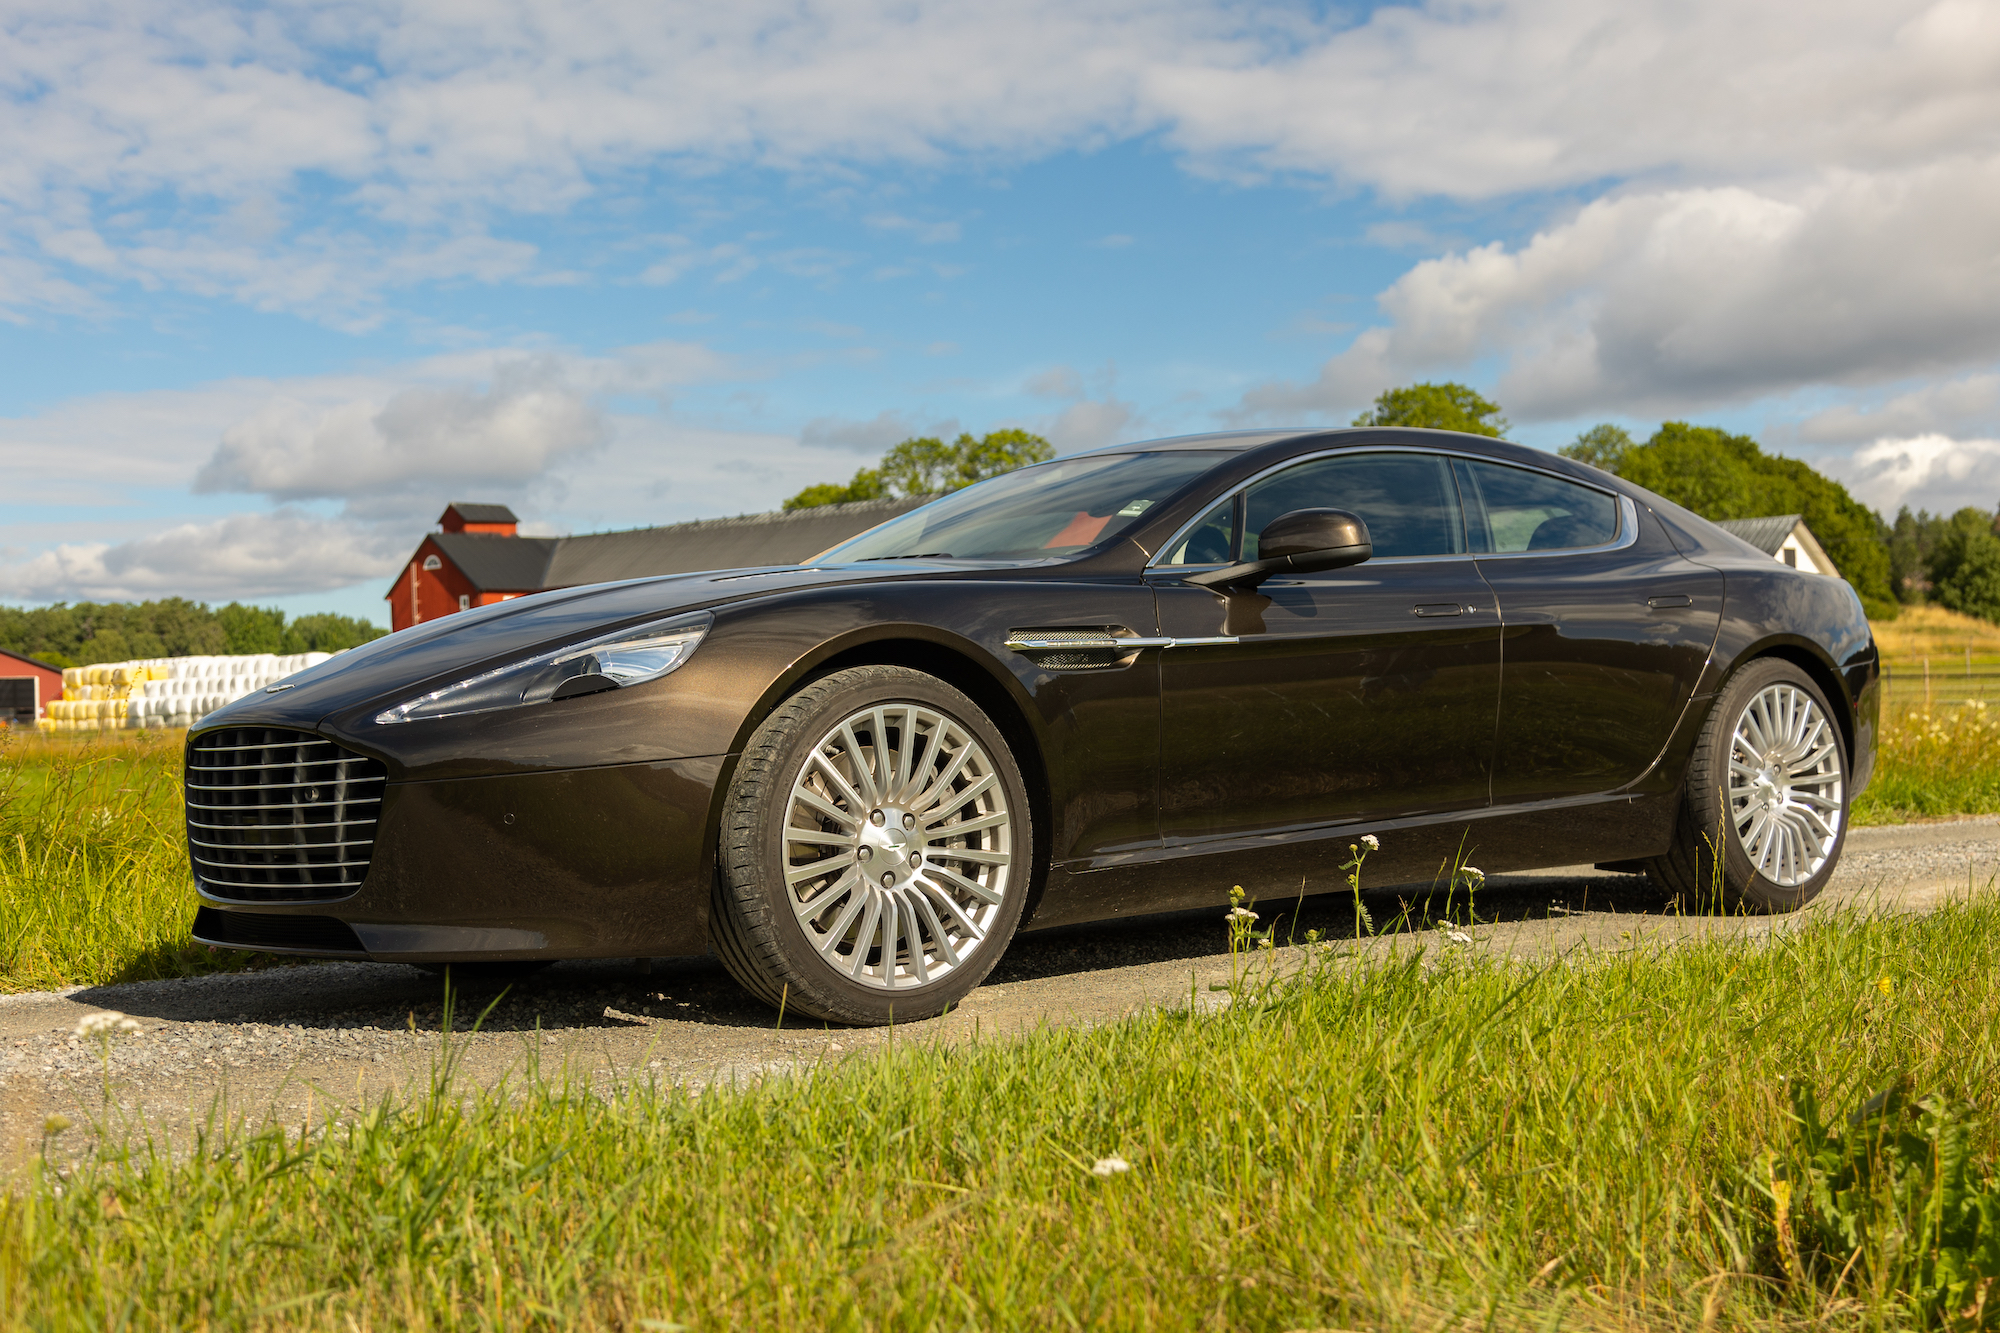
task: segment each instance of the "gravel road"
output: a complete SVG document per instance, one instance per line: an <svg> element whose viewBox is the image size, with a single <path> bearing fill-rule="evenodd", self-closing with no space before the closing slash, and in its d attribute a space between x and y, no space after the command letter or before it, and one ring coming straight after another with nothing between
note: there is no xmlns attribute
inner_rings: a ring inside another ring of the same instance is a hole
<svg viewBox="0 0 2000 1333"><path fill-rule="evenodd" d="M438 979L401 965L339 962L276 967L254 972L0 997L0 1159L13 1166L38 1150L47 1116L124 1127L178 1142L215 1113L297 1125L431 1076L444 1020ZM467 990L453 1022L465 1080L488 1084L538 1069L599 1082L649 1077L701 1085L754 1078L766 1071L864 1052L892 1039L954 1040L1054 1023L1101 1022L1145 1007L1186 1003L1229 974L1221 911L1205 909L1034 933L1017 939L985 985L952 1015L890 1033L775 1024L773 1012L746 999L713 958L562 963L513 986L472 1036L462 1031L498 990ZM1673 914L1643 879L1580 866L1491 878L1479 896L1480 924L1465 944L1438 930L1423 932L1430 944L1527 957L1574 949L1616 950L1711 933L1769 932L1799 918L1685 917ZM1856 904L1873 910L1922 911L2000 877L2000 818L1853 830L1836 880L1809 913ZM1315 929L1352 942L1355 924L1350 903L1332 896L1263 909L1283 935ZM80 1018L109 1009L132 1017L140 1030L101 1038L75 1035ZM1394 894L1369 899L1378 920L1395 913ZM79 1129L58 1144L81 1151L87 1136Z"/></svg>

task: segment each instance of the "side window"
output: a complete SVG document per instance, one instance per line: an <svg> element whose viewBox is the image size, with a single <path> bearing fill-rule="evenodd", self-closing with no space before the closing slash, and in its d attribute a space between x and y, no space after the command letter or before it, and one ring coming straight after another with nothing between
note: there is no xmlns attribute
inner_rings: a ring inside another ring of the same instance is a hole
<svg viewBox="0 0 2000 1333"><path fill-rule="evenodd" d="M1358 514L1368 525L1376 558L1446 555L1465 552L1464 529L1446 460L1438 455L1399 452L1346 454L1302 463L1261 481L1248 490L1242 554L1244 560L1256 559L1257 533L1280 514L1304 508L1338 508Z"/></svg>
<svg viewBox="0 0 2000 1333"><path fill-rule="evenodd" d="M1160 563L1172 565L1228 564L1233 556L1234 497L1223 501L1202 518L1186 539L1171 550Z"/></svg>
<svg viewBox="0 0 2000 1333"><path fill-rule="evenodd" d="M1589 487L1525 469L1480 461L1456 460L1455 466L1466 507L1466 518L1473 552L1551 551L1603 545L1614 540L1618 533L1618 509L1613 497Z"/></svg>

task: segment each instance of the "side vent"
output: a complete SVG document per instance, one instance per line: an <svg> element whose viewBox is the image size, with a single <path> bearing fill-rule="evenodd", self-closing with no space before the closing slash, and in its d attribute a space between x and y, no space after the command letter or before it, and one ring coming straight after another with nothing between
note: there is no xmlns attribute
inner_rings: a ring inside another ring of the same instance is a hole
<svg viewBox="0 0 2000 1333"><path fill-rule="evenodd" d="M1005 646L1029 657L1045 670L1066 671L1114 668L1128 665L1140 648L1152 646L1151 642L1139 640L1120 628L1086 628L1030 629L1011 631Z"/></svg>

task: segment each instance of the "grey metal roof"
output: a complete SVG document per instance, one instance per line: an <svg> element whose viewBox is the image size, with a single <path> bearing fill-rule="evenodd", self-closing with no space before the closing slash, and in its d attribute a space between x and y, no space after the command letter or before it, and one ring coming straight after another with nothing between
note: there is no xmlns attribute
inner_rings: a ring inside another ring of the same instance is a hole
<svg viewBox="0 0 2000 1333"><path fill-rule="evenodd" d="M428 537L481 592L525 592L665 574L799 563L888 519L911 510L933 498L927 495L850 503L569 537L520 537L474 533L434 533Z"/></svg>
<svg viewBox="0 0 2000 1333"><path fill-rule="evenodd" d="M1714 524L1770 556L1776 556L1786 540L1800 524L1802 515L1790 514L1743 519L1720 521Z"/></svg>
<svg viewBox="0 0 2000 1333"><path fill-rule="evenodd" d="M518 518L509 507L499 504L453 502L447 507L457 511L463 521L474 523L519 523Z"/></svg>

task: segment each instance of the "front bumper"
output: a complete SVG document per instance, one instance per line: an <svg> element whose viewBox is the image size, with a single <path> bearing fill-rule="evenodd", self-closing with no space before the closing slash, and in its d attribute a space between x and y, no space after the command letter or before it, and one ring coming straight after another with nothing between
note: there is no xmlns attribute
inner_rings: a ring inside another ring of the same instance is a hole
<svg viewBox="0 0 2000 1333"><path fill-rule="evenodd" d="M217 898L204 891L194 930L197 942L260 951L412 962L670 956L705 952L714 849L711 810L726 755L648 763L387 785L368 870L357 892L329 901L247 902Z"/></svg>

